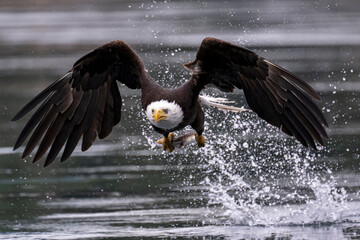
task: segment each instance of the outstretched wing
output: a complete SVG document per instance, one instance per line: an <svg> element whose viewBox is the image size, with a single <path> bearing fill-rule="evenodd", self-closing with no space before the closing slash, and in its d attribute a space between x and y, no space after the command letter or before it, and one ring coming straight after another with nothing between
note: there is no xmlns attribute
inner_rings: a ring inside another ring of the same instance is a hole
<svg viewBox="0 0 360 240"><path fill-rule="evenodd" d="M121 41L113 41L94 50L79 59L68 73L45 89L18 112L12 120L18 120L42 102L40 106L27 123L15 143L14 150L21 146L28 136L32 133L23 153L22 158L26 157L33 151L37 144L41 141L40 145L35 155L33 162L37 162L46 152L50 148L49 152L45 161L45 166L53 162L63 146L66 145L60 161L64 161L71 155L82 136L82 150L86 151L93 143L97 136L102 139L106 137L111 133L113 126L120 122L122 102L116 79L132 89L141 88L141 79L149 77L139 56L125 43Z"/></svg>
<svg viewBox="0 0 360 240"><path fill-rule="evenodd" d="M209 83L223 91L228 92L232 91L236 88L243 89L249 107L263 119L269 123L280 128L285 133L291 136L295 136L304 146L310 146L316 150L315 141L323 145L323 139L328 137L325 129L328 125L321 111L313 100L321 101L319 95L305 82L291 73L277 65L261 57L249 50L227 42L213 38L205 38L202 43L197 53L195 61L183 65L192 72L192 79L193 80L198 92Z"/></svg>

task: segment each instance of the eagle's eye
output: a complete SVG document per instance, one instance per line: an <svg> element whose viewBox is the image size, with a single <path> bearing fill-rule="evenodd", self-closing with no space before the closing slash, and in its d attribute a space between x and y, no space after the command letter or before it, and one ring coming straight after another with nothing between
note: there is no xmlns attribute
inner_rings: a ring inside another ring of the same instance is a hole
<svg viewBox="0 0 360 240"><path fill-rule="evenodd" d="M167 114L168 114L168 109L163 109L164 113Z"/></svg>
<svg viewBox="0 0 360 240"><path fill-rule="evenodd" d="M155 110L153 109L151 111L153 114Z"/></svg>

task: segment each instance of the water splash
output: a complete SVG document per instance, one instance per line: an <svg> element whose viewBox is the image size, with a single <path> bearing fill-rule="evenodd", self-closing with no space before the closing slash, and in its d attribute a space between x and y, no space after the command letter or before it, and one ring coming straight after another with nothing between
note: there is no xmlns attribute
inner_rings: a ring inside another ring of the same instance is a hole
<svg viewBox="0 0 360 240"><path fill-rule="evenodd" d="M216 129L207 126L207 136L208 146L198 154L202 159L207 168L206 176L202 182L208 189L208 193L210 214L217 215L220 208L226 224L255 225L304 225L337 223L343 221L343 213L347 208L347 195L344 189L337 188L337 183L330 169L320 161L321 154L316 154L304 148L291 139L286 138L275 129L265 126L263 120L255 120L251 113L244 113L240 116L231 114L225 116L227 124L219 124ZM208 112L206 117L216 119L213 113ZM265 129L270 132L270 136L262 133L260 129Z"/></svg>
<svg viewBox="0 0 360 240"><path fill-rule="evenodd" d="M339 188L330 168L322 161L324 157L323 151L315 152L308 150L291 138L287 138L275 128L271 127L253 113L249 112L238 114L227 114L211 109L206 109L206 118L218 124L212 126L206 123L205 135L207 143L206 147L199 150L195 147L186 146L186 150L178 150L173 157L167 154L166 161L176 161L180 154L183 160L194 158L203 170L205 175L200 184L206 187L205 196L209 210L209 215L216 219L221 219L218 224L257 225L313 225L337 223L344 220L343 213L347 208L347 195L344 189ZM142 131L148 145L156 152L154 139L160 138L149 127L142 127ZM185 179L183 183L184 187L192 184L196 185L193 179Z"/></svg>

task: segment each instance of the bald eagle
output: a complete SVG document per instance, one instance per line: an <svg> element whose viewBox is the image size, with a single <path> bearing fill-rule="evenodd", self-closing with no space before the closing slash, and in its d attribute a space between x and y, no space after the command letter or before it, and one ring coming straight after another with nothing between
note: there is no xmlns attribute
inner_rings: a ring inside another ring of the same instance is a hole
<svg viewBox="0 0 360 240"><path fill-rule="evenodd" d="M242 89L249 106L258 116L270 124L280 128L284 133L293 136L305 146L316 149L315 141L324 146L323 138L328 138L325 127L328 126L322 112L314 101L320 101L320 97L307 83L281 67L240 46L210 37L203 40L194 61L183 65L191 72L191 78L176 89L167 89L161 86L152 79L139 56L128 44L119 40L113 41L97 48L76 61L71 70L40 93L27 104L14 116L13 121L20 119L39 104L42 103L29 120L20 134L14 146L14 150L20 147L31 133L21 158L28 157L40 141L40 144L33 160L36 163L50 149L44 164L46 166L53 162L64 146L61 162L68 159L82 136L82 151L89 149L97 137L103 139L111 133L113 127L120 122L122 101L117 82L121 82L131 89L141 89L142 108L155 131L163 135L161 142L163 150L173 151L173 132L190 125L195 131L195 138L197 145L202 148L205 144L204 132L204 113L201 106L202 97L198 95L206 87L213 86L225 92L232 92L235 88Z"/></svg>

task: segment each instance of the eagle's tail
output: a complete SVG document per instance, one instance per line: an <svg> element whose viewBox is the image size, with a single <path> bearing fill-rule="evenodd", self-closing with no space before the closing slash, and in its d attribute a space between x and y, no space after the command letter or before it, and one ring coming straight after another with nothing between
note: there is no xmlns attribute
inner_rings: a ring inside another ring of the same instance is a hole
<svg viewBox="0 0 360 240"><path fill-rule="evenodd" d="M207 96L200 95L199 97L199 101L202 105L207 106L215 107L221 110L226 113L227 112L229 111L237 113L239 112L250 111L249 109L235 107L233 106L226 105L224 104L234 103L234 101L231 101L225 98L218 98Z"/></svg>

